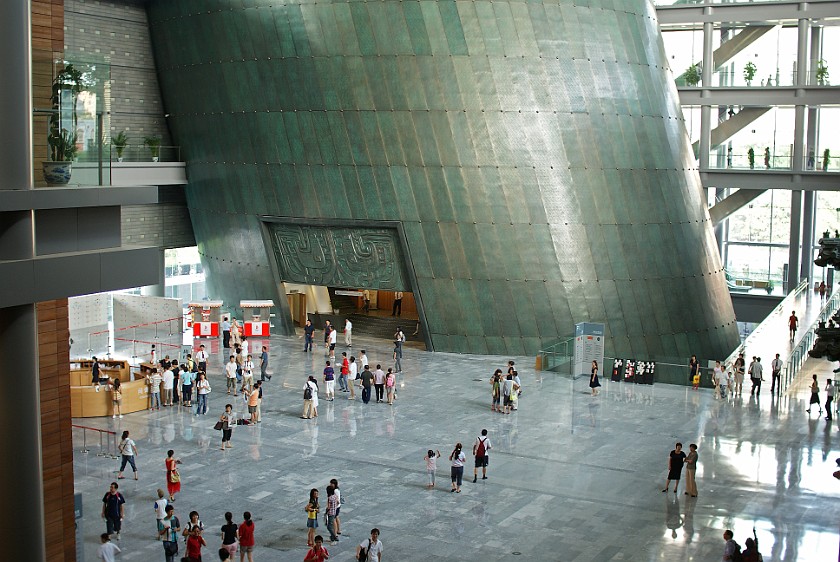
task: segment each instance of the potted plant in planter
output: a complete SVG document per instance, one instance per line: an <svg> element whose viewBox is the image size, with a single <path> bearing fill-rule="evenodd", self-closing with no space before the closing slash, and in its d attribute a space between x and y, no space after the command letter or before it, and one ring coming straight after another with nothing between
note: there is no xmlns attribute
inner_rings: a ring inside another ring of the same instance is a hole
<svg viewBox="0 0 840 562"><path fill-rule="evenodd" d="M755 159L755 154L754 149L750 146L747 153L749 165L750 169L754 169Z"/></svg>
<svg viewBox="0 0 840 562"><path fill-rule="evenodd" d="M768 280L765 289L768 295L772 293L775 287L774 283L772 280Z"/></svg>
<svg viewBox="0 0 840 562"><path fill-rule="evenodd" d="M51 100L52 112L50 116L47 140L50 150L50 161L43 161L43 175L49 186L64 185L69 183L72 171L72 162L77 152L77 114L76 101L84 85L83 73L75 68L72 64L68 64L55 77L52 85ZM62 114L62 106L68 96L70 107L70 123L66 122Z"/></svg>
<svg viewBox="0 0 840 562"><path fill-rule="evenodd" d="M821 59L817 64L817 67L815 75L816 76L817 84L823 86L828 84L829 73L827 64L825 60Z"/></svg>
<svg viewBox="0 0 840 562"><path fill-rule="evenodd" d="M157 135L152 135L144 137L144 144L150 151L153 162L158 162L159 158L161 142L161 137Z"/></svg>
<svg viewBox="0 0 840 562"><path fill-rule="evenodd" d="M688 86L693 87L697 86L701 80L701 75L699 65L695 63L688 67L683 76L685 81Z"/></svg>
<svg viewBox="0 0 840 562"><path fill-rule="evenodd" d="M117 154L118 162L123 162L123 155L124 151L127 146L128 137L126 131L122 130L116 135L112 139L112 144Z"/></svg>
<svg viewBox="0 0 840 562"><path fill-rule="evenodd" d="M755 76L757 72L757 68L751 60L745 66L743 71L743 75L748 87L751 86L751 83Z"/></svg>
<svg viewBox="0 0 840 562"><path fill-rule="evenodd" d="M823 153L823 159L822 170L827 172L830 161L830 151L827 147Z"/></svg>

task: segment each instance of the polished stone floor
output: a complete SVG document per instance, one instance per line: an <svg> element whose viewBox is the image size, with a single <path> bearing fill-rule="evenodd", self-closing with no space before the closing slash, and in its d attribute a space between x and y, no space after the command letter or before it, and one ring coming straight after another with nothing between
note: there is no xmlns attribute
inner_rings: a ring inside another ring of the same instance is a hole
<svg viewBox="0 0 840 562"><path fill-rule="evenodd" d="M589 397L587 382L533 371L533 358L516 358L525 385L519 411L509 416L490 412L488 376L510 358L406 351L396 405L350 401L341 392L333 403L322 400L317 420L300 420L304 376L322 371L324 353L303 354L297 337L273 337L270 341L274 379L266 385L262 424L235 430L232 450L219 451L220 433L211 429L226 400L218 350L214 343L210 416L194 417L184 407L132 414L121 420L97 419L74 420L86 426L131 431L139 446L140 481L121 480L128 503L121 546L124 560L163 559L161 542L153 541L155 489L164 486L164 452L171 447L182 460L183 489L175 505L183 522L194 508L211 530L220 528L224 511L252 511L257 526L255 560L302 560L306 551L304 506L310 487L324 491L330 478L338 477L346 503L342 509L342 540L330 549L333 560L350 561L355 547L373 525L381 528L385 560L500 560L519 555L527 560L590 561L721 560L723 529L733 528L740 544L756 529L765 561L827 561L837 557L840 483L831 476L840 450L838 424L804 412L808 392L800 383L779 399L770 397L768 384L761 397L716 401L711 391L668 385L644 386L605 382L600 397ZM98 517L100 501L117 467L117 461L96 456L98 444L81 454L82 430L74 431L76 488L83 496L85 515L79 524L87 559L92 561L104 523ZM436 491L426 490L423 454L430 447L448 455L457 440L468 450L481 428L487 428L493 445L488 480L464 483L462 494L449 494L448 463L441 458ZM676 441L699 444L698 498L662 493L669 453ZM366 346L371 362L389 363L391 343L355 338L354 351ZM832 365L812 359L806 367L823 381ZM220 541L217 532L208 533L205 560L213 560Z"/></svg>

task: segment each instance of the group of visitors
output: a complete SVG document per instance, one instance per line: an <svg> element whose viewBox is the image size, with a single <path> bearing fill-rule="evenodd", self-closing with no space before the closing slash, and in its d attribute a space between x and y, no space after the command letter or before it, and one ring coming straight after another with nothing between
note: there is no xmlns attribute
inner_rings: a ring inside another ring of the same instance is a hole
<svg viewBox="0 0 840 562"><path fill-rule="evenodd" d="M501 369L497 369L490 378L491 392L491 411L508 414L514 411L518 410L518 400L522 393L522 383L515 366L514 361L509 361L506 376Z"/></svg>
<svg viewBox="0 0 840 562"><path fill-rule="evenodd" d="M205 415L207 411L207 401L211 388L206 373L206 367L208 355L203 344L197 354L200 360L194 360L191 354L187 355L185 363L181 364L176 360L170 360L168 355L159 361L158 367L152 372L146 375L146 383L149 387L149 410L160 410L161 406L166 407L172 407L178 404L184 407L193 408L193 394L195 394L195 415ZM114 394L116 412L118 395Z"/></svg>

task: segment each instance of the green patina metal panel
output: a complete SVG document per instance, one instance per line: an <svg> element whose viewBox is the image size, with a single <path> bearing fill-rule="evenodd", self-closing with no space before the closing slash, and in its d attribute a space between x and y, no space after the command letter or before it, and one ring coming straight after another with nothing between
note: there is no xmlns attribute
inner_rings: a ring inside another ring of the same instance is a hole
<svg viewBox="0 0 840 562"><path fill-rule="evenodd" d="M607 324L608 353L652 359L725 356L738 341L737 329L706 206L651 3L647 0L462 1L434 0L243 2L239 0L149 1L150 26L170 124L188 162L188 196L195 233L215 296L228 299L275 297L279 281L414 290L422 300L431 341L436 350L527 354L572 333L574 322L595 321ZM265 216L276 217L266 236L260 231Z"/></svg>

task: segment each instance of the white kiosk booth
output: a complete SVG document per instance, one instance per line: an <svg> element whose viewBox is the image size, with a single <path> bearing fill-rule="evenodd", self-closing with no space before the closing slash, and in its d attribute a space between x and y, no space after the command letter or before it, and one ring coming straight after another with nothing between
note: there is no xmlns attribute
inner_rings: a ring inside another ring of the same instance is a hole
<svg viewBox="0 0 840 562"><path fill-rule="evenodd" d="M222 301L199 301L195 302L190 302L188 306L192 313L192 320L193 334L195 338L212 337L219 337Z"/></svg>
<svg viewBox="0 0 840 562"><path fill-rule="evenodd" d="M244 336L253 337L266 337L270 336L270 310L274 305L273 300L244 300L240 302L240 307L243 311Z"/></svg>

